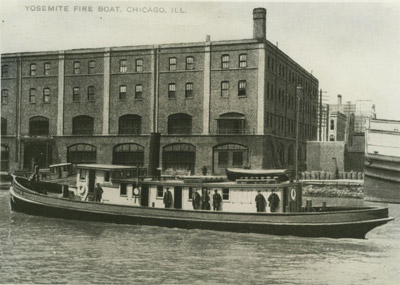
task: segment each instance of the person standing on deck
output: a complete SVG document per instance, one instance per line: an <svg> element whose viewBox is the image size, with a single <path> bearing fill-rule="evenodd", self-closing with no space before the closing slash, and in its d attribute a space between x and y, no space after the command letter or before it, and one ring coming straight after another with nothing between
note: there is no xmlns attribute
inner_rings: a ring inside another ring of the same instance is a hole
<svg viewBox="0 0 400 285"><path fill-rule="evenodd" d="M274 189L272 189L272 193L268 198L269 205L270 209L271 212L275 212L276 209L279 205L280 200L278 195L275 193Z"/></svg>
<svg viewBox="0 0 400 285"><path fill-rule="evenodd" d="M203 192L203 197L202 195L203 199L202 208L204 210L210 210L211 206L210 208L210 197L207 189L204 189Z"/></svg>
<svg viewBox="0 0 400 285"><path fill-rule="evenodd" d="M192 201L193 209L195 210L200 208L200 205L201 199L200 195L196 190L195 188L192 195Z"/></svg>
<svg viewBox="0 0 400 285"><path fill-rule="evenodd" d="M166 190L164 194L163 200L165 207L166 208L170 208L172 205L172 194L169 189L170 188L166 188Z"/></svg>
<svg viewBox="0 0 400 285"><path fill-rule="evenodd" d="M256 195L255 200L256 204L257 212L265 212L265 210L267 202L264 196L262 195L260 190L258 190L258 194Z"/></svg>
<svg viewBox="0 0 400 285"><path fill-rule="evenodd" d="M215 193L213 195L213 210L216 211L220 210L222 199L221 195L219 194L217 190L215 190Z"/></svg>
<svg viewBox="0 0 400 285"><path fill-rule="evenodd" d="M96 186L94 190L94 201L96 202L100 202L102 198L103 190L99 183L96 183Z"/></svg>

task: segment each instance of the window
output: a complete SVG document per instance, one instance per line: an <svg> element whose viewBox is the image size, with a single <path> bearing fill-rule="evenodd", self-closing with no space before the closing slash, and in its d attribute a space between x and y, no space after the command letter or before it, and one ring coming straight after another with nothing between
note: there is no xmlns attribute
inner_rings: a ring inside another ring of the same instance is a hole
<svg viewBox="0 0 400 285"><path fill-rule="evenodd" d="M220 134L244 134L245 132L245 116L241 114L237 113L227 113L219 116L217 120L217 133Z"/></svg>
<svg viewBox="0 0 400 285"><path fill-rule="evenodd" d="M168 119L168 134L191 134L192 130L192 118L190 115L186 114L178 113L180 114L174 114L169 116Z"/></svg>
<svg viewBox="0 0 400 285"><path fill-rule="evenodd" d="M93 134L94 126L94 120L92 117L83 115L82 116L78 116L73 118L72 127L72 134L77 135L91 135Z"/></svg>
<svg viewBox="0 0 400 285"><path fill-rule="evenodd" d="M79 102L80 100L80 88L78 87L74 87L73 90L73 102Z"/></svg>
<svg viewBox="0 0 400 285"><path fill-rule="evenodd" d="M140 134L141 132L141 117L137 115L124 115L119 118L119 134Z"/></svg>
<svg viewBox="0 0 400 285"><path fill-rule="evenodd" d="M329 141L335 141L335 136L334 135L330 135Z"/></svg>
<svg viewBox="0 0 400 285"><path fill-rule="evenodd" d="M239 151L241 152L233 152L232 162L233 166L242 166L243 164L243 152Z"/></svg>
<svg viewBox="0 0 400 285"><path fill-rule="evenodd" d="M104 180L105 182L109 182L110 180L110 171L105 171L104 174Z"/></svg>
<svg viewBox="0 0 400 285"><path fill-rule="evenodd" d="M163 186L161 185L157 185L157 198L162 198L163 196Z"/></svg>
<svg viewBox="0 0 400 285"><path fill-rule="evenodd" d="M139 84L135 86L135 99L137 100L141 100L142 98L143 89L143 85L141 84Z"/></svg>
<svg viewBox="0 0 400 285"><path fill-rule="evenodd" d="M45 76L49 76L50 75L51 65L50 63L44 63L44 74Z"/></svg>
<svg viewBox="0 0 400 285"><path fill-rule="evenodd" d="M40 135L49 135L49 119L44 117L38 116L36 117L34 117L30 118L29 123L29 135L33 136Z"/></svg>
<svg viewBox="0 0 400 285"><path fill-rule="evenodd" d="M175 71L176 69L176 59L175 57L171 57L170 59L169 57L169 70L171 71Z"/></svg>
<svg viewBox="0 0 400 285"><path fill-rule="evenodd" d="M119 61L119 65L120 73L126 73L127 71L127 61L126 59L122 59Z"/></svg>
<svg viewBox="0 0 400 285"><path fill-rule="evenodd" d="M335 124L334 120L330 120L330 130L334 130L335 126Z"/></svg>
<svg viewBox="0 0 400 285"><path fill-rule="evenodd" d="M188 98L192 98L193 96L193 83L186 83L185 88L185 97Z"/></svg>
<svg viewBox="0 0 400 285"><path fill-rule="evenodd" d="M121 183L120 186L120 196L127 196L127 184L123 183Z"/></svg>
<svg viewBox="0 0 400 285"><path fill-rule="evenodd" d="M80 63L79 61L75 61L73 64L73 74L80 74Z"/></svg>
<svg viewBox="0 0 400 285"><path fill-rule="evenodd" d="M85 181L83 180L87 180L86 179L87 170L85 169L80 169L79 178L79 179Z"/></svg>
<svg viewBox="0 0 400 285"><path fill-rule="evenodd" d="M219 151L218 154L218 166L224 166L228 165L228 163L229 153L226 151Z"/></svg>
<svg viewBox="0 0 400 285"><path fill-rule="evenodd" d="M168 99L175 99L176 97L176 87L175 83L170 83L168 86Z"/></svg>
<svg viewBox="0 0 400 285"><path fill-rule="evenodd" d="M127 89L126 85L121 85L119 88L119 99L123 99L122 100L126 99Z"/></svg>
<svg viewBox="0 0 400 285"><path fill-rule="evenodd" d="M37 68L36 64L31 64L30 67L30 76L36 76L37 74Z"/></svg>
<svg viewBox="0 0 400 285"><path fill-rule="evenodd" d="M228 97L229 95L229 82L227 81L222 81L221 84L221 97Z"/></svg>
<svg viewBox="0 0 400 285"><path fill-rule="evenodd" d="M221 68L224 69L228 69L229 67L230 59L229 55L222 55L221 60Z"/></svg>
<svg viewBox="0 0 400 285"><path fill-rule="evenodd" d="M143 61L142 59L138 59L136 60L135 71L138 72L142 72L143 70Z"/></svg>
<svg viewBox="0 0 400 285"><path fill-rule="evenodd" d="M7 119L6 119L2 117L1 118L1 135L7 135Z"/></svg>
<svg viewBox="0 0 400 285"><path fill-rule="evenodd" d="M242 68L246 68L247 66L247 54L242 54L240 55L239 56L239 67Z"/></svg>
<svg viewBox="0 0 400 285"><path fill-rule="evenodd" d="M1 76L3 78L8 77L9 70L8 65L2 65Z"/></svg>
<svg viewBox="0 0 400 285"><path fill-rule="evenodd" d="M163 148L162 158L162 162L163 170L169 169L191 171L189 172L194 173L195 161L195 148L193 145L184 143L177 143L168 145Z"/></svg>
<svg viewBox="0 0 400 285"><path fill-rule="evenodd" d="M9 147L5 145L1 144L1 161L0 170L3 171L8 171L9 169Z"/></svg>
<svg viewBox="0 0 400 285"><path fill-rule="evenodd" d="M8 103L8 89L3 89L1 92L1 104L3 105L7 105Z"/></svg>
<svg viewBox="0 0 400 285"><path fill-rule="evenodd" d="M194 68L194 58L191 56L187 57L186 58L186 70L193 70Z"/></svg>
<svg viewBox="0 0 400 285"><path fill-rule="evenodd" d="M144 164L144 147L134 143L127 143L125 144L120 144L114 147L113 152L113 158L112 162L113 164L122 165L137 166L142 167Z"/></svg>
<svg viewBox="0 0 400 285"><path fill-rule="evenodd" d="M96 61L92 60L88 62L88 74L94 74L95 72L95 62Z"/></svg>
<svg viewBox="0 0 400 285"><path fill-rule="evenodd" d="M29 102L33 104L36 103L36 89L32 88L29 91Z"/></svg>
<svg viewBox="0 0 400 285"><path fill-rule="evenodd" d="M96 163L96 147L92 145L86 144L76 144L69 147L68 146L67 155L67 161L73 164L86 163Z"/></svg>
<svg viewBox="0 0 400 285"><path fill-rule="evenodd" d="M46 103L50 103L50 89L48 88L44 88L43 91L43 102Z"/></svg>
<svg viewBox="0 0 400 285"><path fill-rule="evenodd" d="M88 87L87 96L87 100L90 101L94 101L95 99L95 88L94 86L90 86Z"/></svg>
<svg viewBox="0 0 400 285"><path fill-rule="evenodd" d="M244 80L240 80L238 84L238 96L246 96L246 81Z"/></svg>
<svg viewBox="0 0 400 285"><path fill-rule="evenodd" d="M189 192L188 195L188 200L191 201L192 199L193 193L193 189L194 191L193 187L188 187Z"/></svg>
<svg viewBox="0 0 400 285"><path fill-rule="evenodd" d="M223 200L229 200L229 188L223 188L222 191L222 196Z"/></svg>

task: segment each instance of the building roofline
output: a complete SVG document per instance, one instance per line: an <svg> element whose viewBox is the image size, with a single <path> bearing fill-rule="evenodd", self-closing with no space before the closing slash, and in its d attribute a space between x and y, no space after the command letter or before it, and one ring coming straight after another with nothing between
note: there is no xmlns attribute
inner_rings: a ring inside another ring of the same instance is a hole
<svg viewBox="0 0 400 285"><path fill-rule="evenodd" d="M312 74L305 69L283 51L266 39L261 41L254 39L241 39L237 40L231 40L209 41L186 43L173 43L161 44L147 45L125 46L106 47L96 48L82 48L65 50L28 52L5 53L1 54L1 58L3 59L19 57L48 56L57 56L61 54L68 55L96 53L114 52L129 51L136 51L156 49L188 48L195 47L203 47L207 45L214 46L249 44L266 44L268 47L273 49L295 66L310 77L318 82L318 79Z"/></svg>

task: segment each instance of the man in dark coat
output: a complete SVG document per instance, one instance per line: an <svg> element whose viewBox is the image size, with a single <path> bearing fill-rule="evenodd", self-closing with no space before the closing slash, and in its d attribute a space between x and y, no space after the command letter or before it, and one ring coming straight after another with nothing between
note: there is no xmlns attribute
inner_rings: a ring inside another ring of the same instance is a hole
<svg viewBox="0 0 400 285"><path fill-rule="evenodd" d="M275 192L276 191L272 190L272 194L268 197L269 207L270 205L270 210L271 212L275 212L276 209L279 205L280 200L278 196Z"/></svg>
<svg viewBox="0 0 400 285"><path fill-rule="evenodd" d="M255 200L256 204L257 212L265 212L265 210L267 202L264 196L262 195L260 190L258 190L258 194L256 195Z"/></svg>
<svg viewBox="0 0 400 285"><path fill-rule="evenodd" d="M96 183L96 186L94 190L94 198L95 202L100 202L102 198L103 190L99 183Z"/></svg>
<svg viewBox="0 0 400 285"><path fill-rule="evenodd" d="M215 190L215 193L213 195L213 210L217 211L220 210L222 199L221 195L219 194L217 190Z"/></svg>
<svg viewBox="0 0 400 285"><path fill-rule="evenodd" d="M202 205L202 209L205 210L210 210L211 206L210 208L210 197L207 189L205 189L203 190L203 194L202 199L203 197Z"/></svg>
<svg viewBox="0 0 400 285"><path fill-rule="evenodd" d="M195 209L195 210L200 208L200 204L201 200L200 194L195 190L192 195L192 201L193 209Z"/></svg>
<svg viewBox="0 0 400 285"><path fill-rule="evenodd" d="M166 190L164 194L163 200L164 202L165 208L170 208L172 205L172 194L169 189L170 188L166 188Z"/></svg>

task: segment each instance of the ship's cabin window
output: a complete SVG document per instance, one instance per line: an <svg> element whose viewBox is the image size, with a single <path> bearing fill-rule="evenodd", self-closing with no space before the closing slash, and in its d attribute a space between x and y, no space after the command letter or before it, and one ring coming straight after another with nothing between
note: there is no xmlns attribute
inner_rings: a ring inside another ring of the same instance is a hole
<svg viewBox="0 0 400 285"><path fill-rule="evenodd" d="M107 182L111 181L110 180L110 171L105 171L104 177L104 181Z"/></svg>
<svg viewBox="0 0 400 285"><path fill-rule="evenodd" d="M162 185L158 185L157 188L157 198L162 198L163 196L163 187Z"/></svg>
<svg viewBox="0 0 400 285"><path fill-rule="evenodd" d="M222 191L222 196L223 200L229 200L230 196L229 194L230 194L229 188L223 188Z"/></svg>
<svg viewBox="0 0 400 285"><path fill-rule="evenodd" d="M191 201L192 199L193 191L193 187L189 187L189 190L188 197L189 195L188 200Z"/></svg>
<svg viewBox="0 0 400 285"><path fill-rule="evenodd" d="M125 183L121 183L123 184L120 184L120 196L127 196L127 185Z"/></svg>
<svg viewBox="0 0 400 285"><path fill-rule="evenodd" d="M79 175L79 179L83 181L86 179L86 170L82 169L80 169Z"/></svg>

